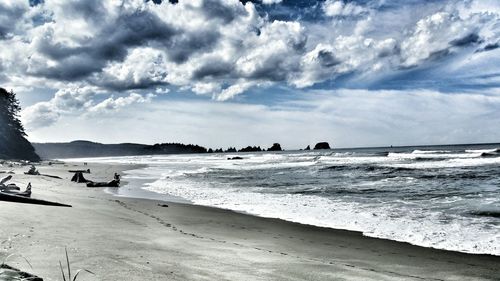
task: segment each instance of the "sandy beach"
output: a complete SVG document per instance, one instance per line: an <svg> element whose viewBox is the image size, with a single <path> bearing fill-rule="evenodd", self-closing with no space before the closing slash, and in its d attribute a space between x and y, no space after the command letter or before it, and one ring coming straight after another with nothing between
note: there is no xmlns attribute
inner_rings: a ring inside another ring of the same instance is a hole
<svg viewBox="0 0 500 281"><path fill-rule="evenodd" d="M24 187L30 181L33 186L33 197L73 205L69 208L1 202L0 229L0 259L13 253L21 255L31 263L32 269L19 255L9 258L7 263L37 275L47 280L61 280L59 261L65 261L64 248L67 247L73 271L84 268L96 274L81 273L78 280L302 280L500 280L500 256L475 255L425 248L392 241L365 237L355 232L307 226L275 219L267 219L219 209L153 200L118 197L106 192L101 188L88 188L83 184L72 183L70 169L88 168L93 172L84 176L93 180L110 180L115 172L119 173L137 166L92 164L87 166L71 164L58 164L53 166L43 165L37 167L41 173L63 177L58 179L41 176L23 175L28 167L15 167L12 182Z"/></svg>

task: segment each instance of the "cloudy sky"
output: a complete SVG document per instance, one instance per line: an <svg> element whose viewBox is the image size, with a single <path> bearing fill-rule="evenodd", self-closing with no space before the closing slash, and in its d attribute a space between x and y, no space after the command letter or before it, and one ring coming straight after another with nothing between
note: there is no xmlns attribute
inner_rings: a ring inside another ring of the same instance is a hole
<svg viewBox="0 0 500 281"><path fill-rule="evenodd" d="M500 142L500 2L496 0L360 0L356 1L318 0L180 0L176 1L116 0L1 0L0 8L0 85L17 93L23 107L22 117L31 141L47 142L83 139L109 143L128 142L182 142L214 147L257 145L268 146L278 141L286 148L301 148L319 141L327 141L338 147L486 142Z"/></svg>

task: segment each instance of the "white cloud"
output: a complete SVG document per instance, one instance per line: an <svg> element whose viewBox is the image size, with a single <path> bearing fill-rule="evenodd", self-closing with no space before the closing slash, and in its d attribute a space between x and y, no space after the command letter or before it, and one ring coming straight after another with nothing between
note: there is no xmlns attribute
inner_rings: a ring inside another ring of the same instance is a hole
<svg viewBox="0 0 500 281"><path fill-rule="evenodd" d="M193 87L192 88L193 91L198 94L210 94L217 93L221 91L220 86L218 83L212 83L195 83Z"/></svg>
<svg viewBox="0 0 500 281"><path fill-rule="evenodd" d="M263 27L259 36L255 35L247 39L246 44L247 52L238 58L236 62L236 71L243 77L251 80L264 81L286 81L293 72L297 71L299 60L306 42L306 38L303 28L299 23L291 22L274 21L274 22Z"/></svg>
<svg viewBox="0 0 500 281"><path fill-rule="evenodd" d="M151 94L143 95L132 93L128 96L115 98L111 97L101 102L95 102L99 97L104 95L104 92L95 87L70 87L57 91L52 99L46 102L40 102L26 108L21 113L22 119L26 126L30 130L35 130L41 127L51 126L59 120L63 116L79 115L88 113L92 114L99 113L105 113L111 111L115 111L135 103L145 103L150 101L155 95Z"/></svg>
<svg viewBox="0 0 500 281"><path fill-rule="evenodd" d="M145 103L150 102L154 95L150 94L143 96L136 93L132 93L128 96L115 98L111 97L93 106L88 109L91 114L99 113L99 114L111 112L114 112L122 108L130 105L136 103Z"/></svg>
<svg viewBox="0 0 500 281"><path fill-rule="evenodd" d="M96 83L104 87L118 89L141 88L158 84L158 85L167 84L168 68L165 56L163 52L150 48L144 48L140 47L129 51L129 53L123 62L115 62L111 63L103 69L103 73L101 77L99 77Z"/></svg>
<svg viewBox="0 0 500 281"><path fill-rule="evenodd" d="M262 3L267 5L280 3L284 0L263 0Z"/></svg>
<svg viewBox="0 0 500 281"><path fill-rule="evenodd" d="M0 6L5 11L0 18L0 29L8 30L9 36L0 41L0 64L4 74L0 78L6 84L13 88L27 87L34 83L44 85L55 90L62 89L61 85L78 81L81 86L93 86L110 92L173 86L215 96L234 91L233 83L252 84L256 87L269 83L279 83L299 87L305 87L336 78L347 73L355 73L355 81L375 76L391 75L402 68L422 66L441 56L451 56L468 50L467 40L478 48L491 48L500 42L498 3L491 1L472 1L462 4L451 1L418 5L397 3L391 8L378 9L384 2L368 2L362 5L351 1L325 1L321 6L324 13L329 17L326 21L314 22L298 20L273 21L263 13L259 14L254 4L249 2L244 5L238 0L213 0L181 1L175 5L165 1L160 6L150 2L128 0L119 5L113 1L94 1L75 2L49 0L32 8L12 0ZM320 48L327 48L339 63L334 67L326 67L318 56L325 54ZM9 27L1 22L19 22L15 27ZM387 22L399 22L397 29ZM14 20L14 11L20 19Z"/></svg>
<svg viewBox="0 0 500 281"><path fill-rule="evenodd" d="M331 17L340 16L355 16L359 15L368 11L367 9L353 2L344 3L344 1L332 0L328 0L323 3L323 9L326 15Z"/></svg>
<svg viewBox="0 0 500 281"><path fill-rule="evenodd" d="M170 89L166 88L164 88L158 87L157 89L156 87L155 93L158 94L166 94L170 92Z"/></svg>
<svg viewBox="0 0 500 281"><path fill-rule="evenodd" d="M53 124L59 120L60 114L54 110L53 105L49 102L40 102L23 110L22 112L21 119L29 132L35 128L41 128L53 125Z"/></svg>
<svg viewBox="0 0 500 281"><path fill-rule="evenodd" d="M452 143L495 142L500 138L500 132L496 129L500 119L500 97L471 93L458 93L450 94L431 91L386 91L341 90L337 91L308 91L301 94L299 98L273 106L242 104L229 102L221 103L210 101L181 101L157 100L153 103L142 103L101 119L98 115L89 116L88 120L73 116L67 116L67 122L60 122L51 127L46 127L30 133L31 140L56 141L92 138L94 140L109 143L125 142L129 141L147 143L177 141L188 143L195 143L214 148L219 147L257 145L268 147L274 142L280 142L286 149L301 148L319 141L328 141L336 147L370 146L381 145L405 145L435 143ZM70 130L76 126L80 130Z"/></svg>
<svg viewBox="0 0 500 281"><path fill-rule="evenodd" d="M117 112L126 107L144 106L154 97L143 94L149 92L157 94L180 91L190 91L226 102L256 87L283 86L290 88L307 88L326 81L334 85L340 81L343 86L360 88L370 85L404 87L413 76L399 83L397 75L407 75L408 69L425 71L428 75L409 87L441 85L446 82L473 87L493 87L498 84L498 55L500 43L499 6L498 1L445 1L433 3L368 1L358 4L352 1L325 1L318 6L321 20L285 19L275 20L250 2L243 4L237 0L210 0L180 1L175 5L165 1L160 5L139 0L113 1L77 1L47 0L35 7L29 7L27 2L9 1L0 3L0 83L9 88L20 89L34 87L56 92L53 98L27 108L22 113L28 128L51 125L59 120L81 115L88 119L97 113ZM260 6L268 9L281 6ZM389 80L392 84L377 85ZM342 116L346 121L354 118Z"/></svg>
<svg viewBox="0 0 500 281"><path fill-rule="evenodd" d="M46 102L40 102L24 109L21 113L22 119L28 129L46 126L50 126L54 123L58 121L62 114L70 114L75 112L79 112L91 106L92 100L96 93L96 89L91 87L84 87L80 88L67 88L57 91L52 99Z"/></svg>
<svg viewBox="0 0 500 281"><path fill-rule="evenodd" d="M217 100L221 101L225 101L230 99L237 95L242 93L247 90L254 85L252 84L254 83L247 82L243 82L241 83L236 83L225 89L217 96Z"/></svg>
<svg viewBox="0 0 500 281"><path fill-rule="evenodd" d="M439 56L446 55L454 50L449 46L455 44L452 42L457 42L459 46L467 45L472 43L476 43L480 40L477 29L478 25L476 21L480 19L482 15L477 15L464 19L460 18L456 13L439 12L418 21L412 34L401 43L403 66L414 66L418 64L422 61L430 58L433 56ZM464 40L461 44L459 40Z"/></svg>

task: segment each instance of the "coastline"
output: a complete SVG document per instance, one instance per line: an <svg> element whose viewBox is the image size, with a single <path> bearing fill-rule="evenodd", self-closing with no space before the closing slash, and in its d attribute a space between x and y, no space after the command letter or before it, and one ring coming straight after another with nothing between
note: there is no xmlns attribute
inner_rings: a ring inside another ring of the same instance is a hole
<svg viewBox="0 0 500 281"><path fill-rule="evenodd" d="M119 280L125 278L132 280L328 280L336 279L355 280L497 280L500 257L495 256L470 254L425 248L395 241L367 237L357 232L304 225L277 219L263 218L223 209L156 200L124 197L107 193L101 188L87 188L83 185L70 182L71 174L66 170L84 167L75 163L67 163L63 165L43 166L38 167L42 173L61 176L62 180L21 174L26 167L16 168L13 181L20 185L33 182L33 197L72 204L73 208L62 208L0 202L2 206L0 237L1 244L0 259L12 253L19 253L33 264L33 271L19 258L10 258L8 263L34 273L47 280L56 280L60 278L59 260L64 260L64 247L67 247L73 270L84 268L95 272L95 276L82 273L81 280ZM140 167L140 165L115 165L90 163L84 168L90 168L92 172L88 177L94 180L109 180L113 174Z"/></svg>

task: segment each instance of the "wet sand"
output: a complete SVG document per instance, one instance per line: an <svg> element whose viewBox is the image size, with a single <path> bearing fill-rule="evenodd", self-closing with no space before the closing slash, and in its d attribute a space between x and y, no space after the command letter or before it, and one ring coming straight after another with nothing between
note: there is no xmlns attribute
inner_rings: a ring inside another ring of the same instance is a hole
<svg viewBox="0 0 500 281"><path fill-rule="evenodd" d="M61 280L58 262L65 259L63 248L67 247L73 271L83 268L93 271L96 275L81 273L79 280L307 280L500 280L500 257L484 255L475 255L424 248L387 240L364 237L360 233L302 225L275 219L267 219L219 209L153 200L117 197L105 192L100 188L88 188L83 184L72 183L70 169L90 168L92 173L83 175L89 179L103 181L111 180L114 173L136 167L92 164L88 166L68 164L38 167L41 173L60 176L64 179L24 175L28 167L14 168L15 174L12 181L21 186L31 182L33 186L33 197L72 205L72 208L54 207L0 202L0 259L12 253L18 253L29 260L32 265L32 270L21 257L10 257L7 263L38 275L46 280Z"/></svg>

